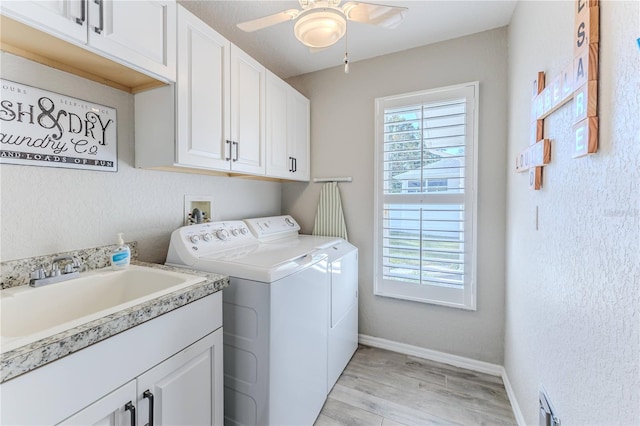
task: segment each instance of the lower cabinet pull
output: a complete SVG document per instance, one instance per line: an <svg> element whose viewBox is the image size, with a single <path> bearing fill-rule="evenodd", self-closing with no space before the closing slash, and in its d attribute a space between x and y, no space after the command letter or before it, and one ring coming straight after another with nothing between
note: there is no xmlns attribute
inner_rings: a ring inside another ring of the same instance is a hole
<svg viewBox="0 0 640 426"><path fill-rule="evenodd" d="M130 401L126 404L125 405L125 411L130 411L130 416L131 420L130 422L131 426L136 426L136 420L135 407L131 401Z"/></svg>
<svg viewBox="0 0 640 426"><path fill-rule="evenodd" d="M143 393L143 397L149 399L149 416L148 414L149 421L146 426L153 426L154 424L154 396L152 392L149 391L151 390L147 390Z"/></svg>

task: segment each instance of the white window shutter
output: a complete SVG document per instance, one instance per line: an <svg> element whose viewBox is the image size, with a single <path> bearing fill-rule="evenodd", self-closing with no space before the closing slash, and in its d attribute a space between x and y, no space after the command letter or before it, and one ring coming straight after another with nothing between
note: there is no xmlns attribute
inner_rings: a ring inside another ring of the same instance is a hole
<svg viewBox="0 0 640 426"><path fill-rule="evenodd" d="M478 82L446 88L376 99L377 124L376 139L376 258L375 293L380 295L441 304L475 310L475 203L477 103Z"/></svg>

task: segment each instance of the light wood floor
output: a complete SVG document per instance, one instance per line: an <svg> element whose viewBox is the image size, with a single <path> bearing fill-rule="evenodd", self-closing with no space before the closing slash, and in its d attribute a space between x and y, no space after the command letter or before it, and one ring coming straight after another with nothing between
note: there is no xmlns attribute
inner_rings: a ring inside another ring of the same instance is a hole
<svg viewBox="0 0 640 426"><path fill-rule="evenodd" d="M424 425L516 425L515 419L501 378L397 353L370 347L360 346L331 392L314 426L359 425L369 426Z"/></svg>

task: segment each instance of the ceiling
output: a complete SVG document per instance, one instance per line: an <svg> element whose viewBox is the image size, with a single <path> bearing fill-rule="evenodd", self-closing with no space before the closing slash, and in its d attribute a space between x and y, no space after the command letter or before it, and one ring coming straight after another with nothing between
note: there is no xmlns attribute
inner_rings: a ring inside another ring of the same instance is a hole
<svg viewBox="0 0 640 426"><path fill-rule="evenodd" d="M477 0L386 0L380 1L374 0L367 2L406 7L405 18L397 28L392 30L356 22L348 22L348 50L351 63L358 61L508 25L517 0L499 0L495 1ZM312 53L295 38L293 31L294 21L290 21L250 33L237 29L236 24L293 8L299 9L298 1L244 0L177 0L182 5L207 23L226 38L256 59L282 79L336 66L342 65L345 49L345 38L323 51Z"/></svg>

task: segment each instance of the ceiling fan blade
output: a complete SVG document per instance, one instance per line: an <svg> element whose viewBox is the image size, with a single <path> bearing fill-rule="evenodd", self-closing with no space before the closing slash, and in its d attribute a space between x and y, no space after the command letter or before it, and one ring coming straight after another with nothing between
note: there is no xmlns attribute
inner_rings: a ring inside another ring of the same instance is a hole
<svg viewBox="0 0 640 426"><path fill-rule="evenodd" d="M237 27L244 31L248 32L252 32L283 22L295 19L299 15L300 11L295 9L290 9L285 11L263 17L241 23L237 24Z"/></svg>
<svg viewBox="0 0 640 426"><path fill-rule="evenodd" d="M381 5L361 2L347 2L342 7L342 9L349 20L381 26L387 28L392 29L398 26L404 17L404 12L409 9L402 7L398 7L385 5Z"/></svg>

